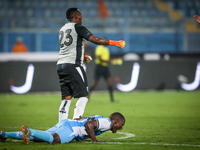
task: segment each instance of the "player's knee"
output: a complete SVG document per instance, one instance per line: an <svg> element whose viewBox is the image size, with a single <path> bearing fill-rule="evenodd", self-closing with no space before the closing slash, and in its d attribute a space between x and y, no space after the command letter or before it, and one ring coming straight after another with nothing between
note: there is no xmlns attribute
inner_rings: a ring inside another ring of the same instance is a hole
<svg viewBox="0 0 200 150"><path fill-rule="evenodd" d="M67 96L66 95L65 100L71 100L72 98L72 96Z"/></svg>

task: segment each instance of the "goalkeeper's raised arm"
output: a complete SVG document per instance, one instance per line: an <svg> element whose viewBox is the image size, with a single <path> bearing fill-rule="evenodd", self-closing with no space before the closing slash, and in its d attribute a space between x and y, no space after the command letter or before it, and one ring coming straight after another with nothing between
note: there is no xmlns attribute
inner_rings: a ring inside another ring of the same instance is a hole
<svg viewBox="0 0 200 150"><path fill-rule="evenodd" d="M91 35L88 40L93 43L95 44L102 45L111 45L116 46L122 49L125 47L125 41L121 40L117 41L104 39L103 38L97 37L93 35Z"/></svg>

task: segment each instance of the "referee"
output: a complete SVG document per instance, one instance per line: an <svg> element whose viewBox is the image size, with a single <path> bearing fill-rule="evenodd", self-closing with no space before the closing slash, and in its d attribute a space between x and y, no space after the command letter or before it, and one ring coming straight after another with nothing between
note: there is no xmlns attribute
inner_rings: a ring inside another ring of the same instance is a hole
<svg viewBox="0 0 200 150"><path fill-rule="evenodd" d="M88 87L86 74L83 68L84 55L84 40L87 40L95 44L102 45L111 45L119 47L123 49L125 45L125 41L120 40L120 41L107 40L99 37L94 36L86 27L82 26L82 16L80 10L76 8L69 8L66 12L66 18L68 19L68 23L67 23L60 29L59 34L59 40L60 46L59 57L57 63L57 71L59 78L62 97L62 101L59 110L59 121L63 120L68 118L68 114L71 103L72 97L78 98L77 102L75 106L73 118L78 118L82 117L86 105L88 101ZM90 61L86 61L87 63Z"/></svg>
<svg viewBox="0 0 200 150"><path fill-rule="evenodd" d="M95 54L95 59L96 57L95 61L96 65L95 67L94 78L92 85L89 91L90 91L90 95L93 90L94 90L98 83L100 78L103 77L107 84L111 102L114 102L113 94L112 81L112 80L108 65L110 60L110 53L108 47L107 47L103 45L100 45L96 47Z"/></svg>

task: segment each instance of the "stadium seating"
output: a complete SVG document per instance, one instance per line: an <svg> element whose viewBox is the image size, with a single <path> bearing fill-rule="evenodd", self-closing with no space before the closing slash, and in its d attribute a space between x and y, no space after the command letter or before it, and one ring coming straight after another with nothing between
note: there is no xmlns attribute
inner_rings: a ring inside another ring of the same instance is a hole
<svg viewBox="0 0 200 150"><path fill-rule="evenodd" d="M185 1L184 0L181 4L178 0L165 0L171 8L176 9L180 11L182 15L184 15L189 18L192 18L194 15L199 14L200 14L200 2L199 0Z"/></svg>
<svg viewBox="0 0 200 150"><path fill-rule="evenodd" d="M162 36L159 38L163 38L163 42L168 41L168 35L174 36L174 31L178 31L177 28L184 31L184 27L179 25L183 22L178 22L170 17L169 12L158 9L155 1L151 0L127 0L123 1L119 0L110 0L106 1L107 6L109 10L110 14L109 18L103 20L99 18L98 13L98 1L92 0L86 0L82 1L78 0L34 0L36 1L28 0L4 0L0 2L0 22L7 22L8 26L6 27L8 31L14 33L19 31L23 33L31 34L39 30L43 34L49 33L49 35L53 35L59 31L59 28L63 26L66 21L65 14L67 8L72 7L78 7L83 15L83 25L89 28L92 32L101 36L104 36L104 32L111 34L115 33L117 35L126 33L130 37L129 41L134 42L133 38L134 39L138 39L136 35L142 36L146 39L150 40L151 48L146 45L136 44L135 50L138 51L143 48L143 52L155 51L159 51L159 47L153 45L155 45L159 42L151 38L159 31ZM200 14L200 1L198 0L189 1L181 2L178 0L161 0L166 2L171 9L175 9L180 11L180 13L186 17L191 17L195 14ZM177 51L173 48L175 44L171 43L171 47L167 45L163 49L163 46L160 47L160 52L173 52ZM3 23L0 23L0 29L2 32L5 31L5 27ZM43 49L42 47L42 51L52 51L50 46ZM112 46L111 51L118 52L118 50L115 50ZM183 51L183 46L180 46L181 47L180 51ZM119 36L115 36L115 40L119 38ZM139 30L141 34L136 34ZM49 36L44 36L44 38L49 38ZM129 49L128 51L132 51L133 49ZM128 28L128 32L125 30ZM177 34L183 34L182 32ZM31 48L31 45L27 46ZM148 33L152 33L151 35ZM47 44L50 45L51 43ZM132 44L128 43L130 45Z"/></svg>
<svg viewBox="0 0 200 150"><path fill-rule="evenodd" d="M89 26L91 28L97 28L102 26L99 21L97 7L97 1L88 0L84 1L74 0L61 0L57 1L53 0L43 0L40 2L39 0L35 1L27 0L17 0L13 1L9 0L7 2L7 6L8 18L9 16L8 22L14 22L11 24L16 24L17 29L21 27L21 30L28 28L28 29L32 28L36 28L38 26L32 26L31 20L36 20L39 16L39 20L38 24L41 29L48 27L43 23L43 19L48 20L54 20L54 24L50 25L49 32L54 32L55 28L59 29L63 25L63 21L57 21L60 19L64 20L66 8L71 7L78 7L81 11L85 20L89 19L93 20L93 24L90 23L90 21L84 23L85 26ZM128 3L124 3L124 1L116 0L111 1L106 1L110 12L111 21L107 21L105 27L112 28L119 27L119 23L117 20L121 18L128 17L132 22L133 18L151 18L151 23L146 23L142 26L147 27L155 25L157 21L153 19L162 18L169 19L167 12L160 12L156 7L155 3L152 1L143 0L139 1L128 1ZM136 20L135 24L131 23L131 28L137 27L141 27L141 22ZM0 9L0 16L3 17L5 12L4 9ZM27 23L18 23L20 19L21 22L27 21ZM8 26L14 30L15 26ZM0 6L4 5L1 1ZM97 26L91 26L95 24Z"/></svg>

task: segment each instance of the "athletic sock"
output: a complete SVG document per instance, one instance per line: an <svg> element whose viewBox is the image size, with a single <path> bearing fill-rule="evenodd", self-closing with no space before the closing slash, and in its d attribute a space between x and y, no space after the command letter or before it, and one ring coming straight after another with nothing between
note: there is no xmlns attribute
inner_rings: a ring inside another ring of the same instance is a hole
<svg viewBox="0 0 200 150"><path fill-rule="evenodd" d="M112 102L114 101L113 94L113 90L112 86L108 86L109 94L110 94L110 98Z"/></svg>
<svg viewBox="0 0 200 150"><path fill-rule="evenodd" d="M71 100L62 100L59 110L59 121L63 120L64 119L68 119L68 115L70 106L71 104Z"/></svg>
<svg viewBox="0 0 200 150"><path fill-rule="evenodd" d="M73 118L81 118L84 112L84 110L88 101L88 98L86 97L80 97L77 102L74 109L74 114Z"/></svg>
<svg viewBox="0 0 200 150"><path fill-rule="evenodd" d="M94 89L93 85L89 90L90 94Z"/></svg>
<svg viewBox="0 0 200 150"><path fill-rule="evenodd" d="M18 139L22 140L23 136L23 133L20 131L16 132L5 132L5 138L16 139ZM30 137L31 142L34 138L35 137L30 136Z"/></svg>
<svg viewBox="0 0 200 150"><path fill-rule="evenodd" d="M89 98L88 101L90 101L90 95L91 93L94 89L93 85L89 90L88 97Z"/></svg>
<svg viewBox="0 0 200 150"><path fill-rule="evenodd" d="M54 138L53 137L50 133L44 131L40 131L28 128L30 129L30 135L38 139L45 141L45 142L52 143Z"/></svg>

